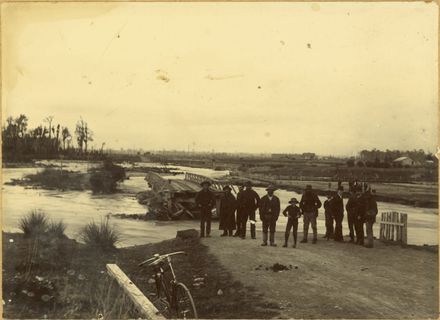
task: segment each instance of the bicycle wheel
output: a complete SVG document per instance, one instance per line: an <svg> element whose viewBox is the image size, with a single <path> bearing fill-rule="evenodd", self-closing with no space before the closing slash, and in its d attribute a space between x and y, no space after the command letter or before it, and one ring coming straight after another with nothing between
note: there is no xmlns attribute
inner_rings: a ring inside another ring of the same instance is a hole
<svg viewBox="0 0 440 320"><path fill-rule="evenodd" d="M188 288L182 283L176 283L174 292L175 306L176 317L183 319L197 319L198 317L194 301L190 292Z"/></svg>

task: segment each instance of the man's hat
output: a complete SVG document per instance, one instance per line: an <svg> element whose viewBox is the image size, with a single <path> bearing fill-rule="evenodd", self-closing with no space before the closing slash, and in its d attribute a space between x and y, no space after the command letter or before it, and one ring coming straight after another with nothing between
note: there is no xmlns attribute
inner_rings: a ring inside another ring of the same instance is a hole
<svg viewBox="0 0 440 320"><path fill-rule="evenodd" d="M250 181L248 181L244 184L247 186L252 186L252 182Z"/></svg>
<svg viewBox="0 0 440 320"><path fill-rule="evenodd" d="M343 191L344 190L343 186L339 186L338 189L338 191Z"/></svg>
<svg viewBox="0 0 440 320"><path fill-rule="evenodd" d="M272 190L273 191L277 190L277 188L275 186L271 185L269 185L266 189L266 191Z"/></svg>
<svg viewBox="0 0 440 320"><path fill-rule="evenodd" d="M312 188L313 187L309 184L307 185L306 186L306 190L311 190Z"/></svg>
<svg viewBox="0 0 440 320"><path fill-rule="evenodd" d="M297 199L295 198L291 198L291 199L288 203L292 204L296 204L299 203Z"/></svg>
<svg viewBox="0 0 440 320"><path fill-rule="evenodd" d="M230 190L231 192L232 188L228 185L227 185L223 187L223 191Z"/></svg>
<svg viewBox="0 0 440 320"><path fill-rule="evenodd" d="M210 186L211 184L212 183L208 180L205 180L200 183L201 186L206 185Z"/></svg>

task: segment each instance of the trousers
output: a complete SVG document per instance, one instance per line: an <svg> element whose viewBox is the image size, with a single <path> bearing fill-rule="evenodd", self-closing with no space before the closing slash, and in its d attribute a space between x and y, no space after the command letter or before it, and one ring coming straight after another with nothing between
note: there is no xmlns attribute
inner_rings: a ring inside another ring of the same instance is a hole
<svg viewBox="0 0 440 320"><path fill-rule="evenodd" d="M333 238L334 232L334 221L333 217L331 213L326 211L325 214L325 220L326 232L325 236L328 238Z"/></svg>
<svg viewBox="0 0 440 320"><path fill-rule="evenodd" d="M249 209L245 208L241 210L243 215L241 226L241 236L244 237L246 236L246 232L247 226L246 226L248 218L250 221L250 227L251 237L254 238L256 237L256 227L255 222L256 224L256 218L255 209Z"/></svg>
<svg viewBox="0 0 440 320"><path fill-rule="evenodd" d="M285 242L287 246L287 244L290 232L291 228L292 229L292 233L295 245L297 242L297 237L298 223L298 219L289 218L287 222L285 233Z"/></svg>
<svg viewBox="0 0 440 320"><path fill-rule="evenodd" d="M352 211L348 211L347 214L347 218L349 231L349 235L351 240L354 241L355 236L354 233L355 229L355 225L356 213Z"/></svg>
<svg viewBox="0 0 440 320"><path fill-rule="evenodd" d="M364 221L361 219L356 219L355 222L356 240L357 243L362 244L363 244L364 240Z"/></svg>
<svg viewBox="0 0 440 320"><path fill-rule="evenodd" d="M342 223L343 219L343 215L339 215L341 216L335 216L335 227L334 240L337 241L343 241Z"/></svg>
<svg viewBox="0 0 440 320"><path fill-rule="evenodd" d="M205 236L205 233L208 237L210 235L211 227L211 216L212 218L211 208L202 207L201 209L200 220L200 234L201 236Z"/></svg>
<svg viewBox="0 0 440 320"><path fill-rule="evenodd" d="M313 232L313 239L317 240L317 216L316 212L304 212L303 216L304 228L303 233L304 231L304 240L307 240L308 236L309 225L311 224L311 225Z"/></svg>
<svg viewBox="0 0 440 320"><path fill-rule="evenodd" d="M366 221L366 247L371 248L375 245L374 244L373 226L374 222L370 221Z"/></svg>

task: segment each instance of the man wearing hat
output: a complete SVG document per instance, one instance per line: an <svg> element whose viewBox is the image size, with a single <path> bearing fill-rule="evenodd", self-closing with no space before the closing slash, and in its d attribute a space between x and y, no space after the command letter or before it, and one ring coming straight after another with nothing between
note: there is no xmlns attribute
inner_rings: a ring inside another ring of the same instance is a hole
<svg viewBox="0 0 440 320"><path fill-rule="evenodd" d="M232 190L230 186L226 186L222 188L225 193L220 203L220 214L219 229L224 231L221 236L228 236L226 235L232 236L236 225L235 217L236 205L237 207L236 201L237 202L234 196L231 192Z"/></svg>
<svg viewBox="0 0 440 320"><path fill-rule="evenodd" d="M273 194L276 189L273 185L266 188L267 194L261 198L259 205L259 210L260 218L263 224L263 241L262 246L267 246L268 235L268 231L270 231L270 246L276 246L275 241L276 222L278 219L280 211L280 199Z"/></svg>
<svg viewBox="0 0 440 320"><path fill-rule="evenodd" d="M342 222L344 217L343 193L343 186L339 187L336 195L332 198L332 202L331 204L332 208L333 216L335 220L335 227L334 240L339 242L343 242Z"/></svg>
<svg viewBox="0 0 440 320"><path fill-rule="evenodd" d="M298 219L301 215L301 211L297 204L299 204L298 200L296 198L292 198L289 202L290 205L287 206L283 212L284 217L285 216L289 218L288 219L285 232L285 242L283 246L283 247L287 247L288 246L288 242L290 231L292 228L293 239L294 241L293 248L296 248L297 240Z"/></svg>
<svg viewBox="0 0 440 320"><path fill-rule="evenodd" d="M205 236L210 237L212 208L214 207L215 203L215 197L213 193L209 188L212 182L206 180L201 183L202 190L198 192L195 198L196 205L200 208L200 238Z"/></svg>
<svg viewBox="0 0 440 320"><path fill-rule="evenodd" d="M304 228L303 235L303 239L300 243L307 243L308 239L308 233L309 225L312 224L313 236L313 244L317 243L317 223L318 209L322 206L321 202L316 194L312 190L312 185L307 185L304 193L302 196L300 203L300 207L303 213Z"/></svg>
<svg viewBox="0 0 440 320"><path fill-rule="evenodd" d="M243 212L243 200L242 198L244 189L244 185L243 184L238 186L237 201L237 205L236 224L237 228L234 237L238 237L242 235L242 231L243 225L243 223L245 228L246 224L245 218Z"/></svg>
<svg viewBox="0 0 440 320"><path fill-rule="evenodd" d="M325 215L325 222L326 232L324 236L327 240L335 238L334 237L334 221L331 203L332 197L331 191L327 193L327 198L324 202L323 207L324 205Z"/></svg>
<svg viewBox="0 0 440 320"><path fill-rule="evenodd" d="M248 217L250 221L250 227L251 235L252 239L256 239L256 224L255 211L259 206L260 198L258 194L252 189L252 184L249 180L245 185L245 189L240 200L240 204L242 209L243 219L242 219L240 228L241 232L241 238L245 240L246 234L246 226Z"/></svg>

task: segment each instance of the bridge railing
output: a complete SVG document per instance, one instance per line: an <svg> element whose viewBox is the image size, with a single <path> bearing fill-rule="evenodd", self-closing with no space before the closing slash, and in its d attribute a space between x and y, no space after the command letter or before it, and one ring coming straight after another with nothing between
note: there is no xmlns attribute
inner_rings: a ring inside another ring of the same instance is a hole
<svg viewBox="0 0 440 320"><path fill-rule="evenodd" d="M202 175L191 173L186 172L185 175L185 180L200 184L204 181L209 181L211 184L211 188L216 190L218 191L222 191L224 186L226 186L226 184L222 182L216 180ZM231 187L235 193L235 190L233 186L231 186Z"/></svg>

